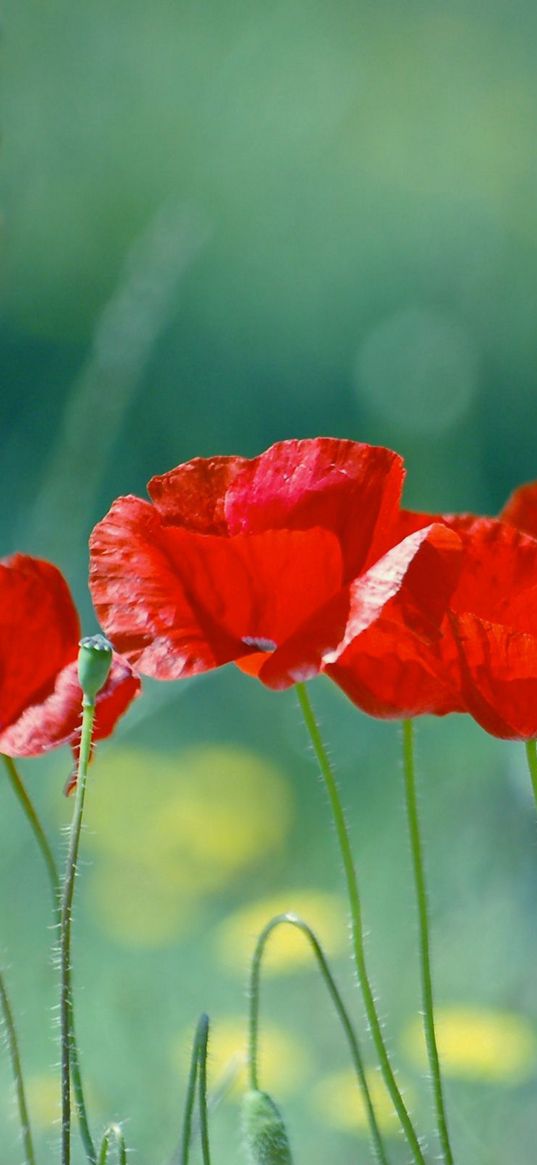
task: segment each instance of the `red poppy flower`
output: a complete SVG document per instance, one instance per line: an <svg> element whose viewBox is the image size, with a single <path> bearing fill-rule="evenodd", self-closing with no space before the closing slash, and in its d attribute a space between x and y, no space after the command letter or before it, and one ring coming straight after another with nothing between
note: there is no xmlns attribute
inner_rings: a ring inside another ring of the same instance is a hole
<svg viewBox="0 0 537 1165"><path fill-rule="evenodd" d="M149 482L150 503L133 497L119 498L91 536L91 587L98 618L119 649L141 672L160 679L177 679L233 661L274 689L315 675L329 658L333 662L355 636L372 624L396 595L402 622L426 637L438 623L454 580L459 543L457 536L438 523L401 541L396 532L403 477L402 459L391 450L342 440L323 438L279 443L252 460L236 457L195 459Z"/></svg>
<svg viewBox="0 0 537 1165"><path fill-rule="evenodd" d="M62 744L70 743L75 753L79 742L82 694L77 675L77 660L80 635L79 619L67 585L60 571L50 563L21 554L0 562L0 752L13 757L38 755ZM96 700L94 739L104 738L112 732L117 720L138 693L141 685L127 662L114 655L110 676Z"/></svg>
<svg viewBox="0 0 537 1165"><path fill-rule="evenodd" d="M440 702L430 711L467 711L490 733L503 738L530 739L537 736L537 540L514 527L516 522L526 530L537 529L537 487L527 485L513 495L500 515L503 520L465 515L434 515L401 511L398 530L402 536L440 520L459 534L464 549L458 582L451 594L440 637L432 644L421 644L419 663L415 653L408 659L405 648L405 635L397 637L393 628L382 620L357 643L354 653L344 657L339 670L332 670L333 677L361 707L380 715L395 714L405 700L410 705L409 690L418 711L429 693ZM441 702L442 692L447 696L444 707Z"/></svg>
<svg viewBox="0 0 537 1165"><path fill-rule="evenodd" d="M537 540L530 535L537 532L537 491L535 486L525 486L514 493L500 514L502 520L482 519L469 524L463 535L465 549L460 582L452 600L451 631L458 650L461 669L461 686L468 711L489 733L503 738L529 740L537 737Z"/></svg>

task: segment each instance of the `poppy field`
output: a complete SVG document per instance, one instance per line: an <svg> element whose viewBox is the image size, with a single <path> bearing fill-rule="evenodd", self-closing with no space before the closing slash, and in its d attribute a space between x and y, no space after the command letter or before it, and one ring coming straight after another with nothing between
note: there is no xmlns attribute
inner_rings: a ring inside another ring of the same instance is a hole
<svg viewBox="0 0 537 1165"><path fill-rule="evenodd" d="M38 847L50 882L59 984L61 1165L71 1165L74 1124L90 1165L105 1165L113 1151L124 1165L128 1149L123 1121L113 1120L93 1138L78 1042L73 971L72 927L86 791L92 779L94 750L142 695L143 678L173 683L234 663L246 683L259 683L277 694L293 689L324 789L340 867L341 894L350 927L349 946L366 1025L365 1040L337 984L323 942L309 918L282 904L258 916L258 932L251 952L244 1031L210 1091L211 1017L203 1010L193 1036L176 1159L188 1165L198 1135L204 1165L211 1163L210 1113L215 1096L240 1093L245 1158L254 1165L293 1161L285 1119L265 1084L261 1055L264 1034L260 1003L265 957L278 930L293 931L309 948L348 1046L356 1098L342 1078L335 1086L335 1101L349 1089L344 1108L359 1104L372 1158L388 1165L394 1136L419 1165L439 1154L446 1165L455 1161L442 1072L442 1039L449 1044L450 1020L477 1059L490 1040L486 1016L467 1008L462 1007L435 1020L430 915L415 762L415 723L423 716L469 715L491 737L517 742L525 752L528 785L537 809L537 677L532 662L537 654L534 598L537 591L537 482L516 489L497 517L418 513L401 505L405 469L401 456L388 448L323 437L276 443L256 458L196 458L149 482L150 503L132 496L120 497L90 535L90 590L103 633L79 638L78 616L65 580L54 564L20 553L4 560L0 570L5 599L5 725L0 740L6 775ZM337 777L310 695L311 682L323 676L345 694L358 713L401 723L403 783L416 914L414 941L420 1003L412 1030L419 1042L420 1025L430 1085L429 1146L399 1082L369 966L360 874ZM70 744L74 768L63 790L74 802L63 875L59 872L45 831L16 765L20 758L36 757ZM0 992L26 1165L37 1165L16 1025L4 977ZM500 1015L496 1057L504 1058L502 1023L513 1025L516 1058L533 1060L533 1041L522 1014ZM236 860L233 828L243 809L240 798L218 838ZM211 813L210 799L195 822L203 843ZM287 1054L276 1042L273 1072ZM234 935L240 945L249 924Z"/></svg>

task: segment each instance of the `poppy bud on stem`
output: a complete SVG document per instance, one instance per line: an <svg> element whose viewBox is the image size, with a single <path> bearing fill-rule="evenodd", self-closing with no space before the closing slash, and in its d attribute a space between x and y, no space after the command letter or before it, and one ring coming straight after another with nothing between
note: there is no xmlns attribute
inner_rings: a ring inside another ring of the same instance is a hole
<svg viewBox="0 0 537 1165"><path fill-rule="evenodd" d="M83 705L93 704L97 695L106 683L109 675L112 661L112 645L101 633L81 639L79 645L78 668L79 681L83 692Z"/></svg>
<svg viewBox="0 0 537 1165"><path fill-rule="evenodd" d="M74 811L71 827L68 853L62 890L60 933L60 972L61 984L60 1007L61 1053L62 1130L61 1138L62 1165L71 1165L71 1112L70 1079L73 1054L73 1041L71 971L71 933L72 911L88 765L90 760L95 713L95 701L98 693L107 681L112 661L112 649L110 644L101 634L81 640L78 661L79 680L82 690L82 720ZM89 1165L96 1165L97 1159L92 1145L87 1145Z"/></svg>
<svg viewBox="0 0 537 1165"><path fill-rule="evenodd" d="M292 913L284 913L275 916L268 922L258 936L250 968L248 1070L251 1095L259 1094L258 1062L260 983L262 961L267 943L272 933L282 925L288 925L300 931L308 942L345 1034L367 1114L374 1154L379 1165L389 1165L387 1153L383 1143L372 1100L357 1036L344 1003L330 969L325 953L314 931L303 919Z"/></svg>
<svg viewBox="0 0 537 1165"><path fill-rule="evenodd" d="M249 1165L292 1165L292 1157L284 1121L275 1103L267 1093L256 1090L250 1090L244 1095L242 1109L242 1123L245 1146Z"/></svg>

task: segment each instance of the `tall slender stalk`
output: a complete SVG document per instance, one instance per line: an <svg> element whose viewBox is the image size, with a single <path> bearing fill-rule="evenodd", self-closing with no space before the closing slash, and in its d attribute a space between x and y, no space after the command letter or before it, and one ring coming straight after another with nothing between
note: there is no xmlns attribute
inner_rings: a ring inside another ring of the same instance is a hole
<svg viewBox="0 0 537 1165"><path fill-rule="evenodd" d="M351 916L353 954L366 1012L382 1075L416 1165L425 1165L425 1159L415 1130L395 1078L384 1040L366 963L361 902L356 871L352 854L348 829L335 778L319 729L306 687L299 682L296 689L303 716L327 791L344 870Z"/></svg>
<svg viewBox="0 0 537 1165"><path fill-rule="evenodd" d="M55 929L60 932L60 880L55 860L49 843L41 822L12 757L1 754L13 789L28 821L45 862L49 880L53 903ZM72 996L69 1003L71 1038L71 1077L81 1135L89 1165L96 1165L97 1157L89 1126L86 1106L75 1029Z"/></svg>
<svg viewBox="0 0 537 1165"><path fill-rule="evenodd" d="M11 784L31 828L46 865L49 879L53 902L55 924L59 924L60 879L52 851L39 818L16 767L15 763L11 757L1 754Z"/></svg>
<svg viewBox="0 0 537 1165"><path fill-rule="evenodd" d="M22 1069L15 1026L12 1012L3 977L0 973L0 1007L2 1014L15 1083L16 1093L25 1158L25 1165L35 1165L35 1158L29 1117L26 1099Z"/></svg>
<svg viewBox="0 0 537 1165"><path fill-rule="evenodd" d="M70 1080L72 1057L71 1023L72 1007L71 962L71 933L72 911L87 774L87 770L91 752L91 743L96 704L84 700L77 780L74 812L71 827L69 845L61 903L60 940L60 972L61 984L60 1007L61 1059L62 1128L61 1140L62 1150L62 1165L71 1165L71 1121Z"/></svg>
<svg viewBox="0 0 537 1165"><path fill-rule="evenodd" d="M403 753L407 815L411 848L419 927L419 953L424 1030L431 1077L439 1140L445 1165L454 1165L448 1130L434 1020L434 1014L429 931L423 850L419 822L416 791L413 728L412 720L404 720L403 725Z"/></svg>
<svg viewBox="0 0 537 1165"><path fill-rule="evenodd" d="M180 1165L188 1165L189 1160L192 1135L192 1121L196 1090L198 1084L198 1095L202 1152L203 1165L211 1165L208 1130L207 1101L207 1080L206 1069L209 1028L209 1019L206 1014L202 1014L198 1022L194 1038L183 1116L182 1136L180 1152Z"/></svg>
<svg viewBox="0 0 537 1165"><path fill-rule="evenodd" d="M265 926L258 937L251 964L249 995L250 1004L249 1025L248 1068L250 1089L259 1090L258 1069L258 1055L260 978L263 955L269 937L278 926L287 924L302 932L310 944L321 974L345 1033L349 1046L351 1056L365 1105L376 1159L383 1165L388 1165L388 1158L376 1117L357 1037L345 1006L329 967L324 951L312 928L302 919L290 912L274 916Z"/></svg>

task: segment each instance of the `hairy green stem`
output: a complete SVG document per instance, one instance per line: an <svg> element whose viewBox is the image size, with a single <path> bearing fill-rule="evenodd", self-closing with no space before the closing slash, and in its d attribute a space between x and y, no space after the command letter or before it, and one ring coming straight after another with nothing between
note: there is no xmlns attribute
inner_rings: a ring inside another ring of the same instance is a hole
<svg viewBox="0 0 537 1165"><path fill-rule="evenodd" d="M91 751L91 744L95 710L95 704L84 701L74 813L72 821L61 903L60 940L60 972L61 984L60 1009L62 1124L61 1140L62 1152L62 1165L71 1165L71 1123L70 1080L73 1048L72 1040L71 931L73 901L88 767Z"/></svg>
<svg viewBox="0 0 537 1165"><path fill-rule="evenodd" d="M368 1021L383 1078L416 1165L425 1165L425 1159L416 1133L395 1078L384 1040L366 963L361 902L356 871L353 858L348 829L335 778L316 720L306 687L301 682L295 686L304 719L327 791L344 870L350 909L354 960L363 998Z"/></svg>
<svg viewBox="0 0 537 1165"><path fill-rule="evenodd" d="M180 1165L188 1165L192 1135L192 1120L196 1089L198 1083L198 1097L203 1165L211 1165L208 1129L207 1100L207 1077L206 1070L209 1029L209 1019L206 1014L202 1014L198 1022L194 1038L183 1118L182 1135L180 1154Z"/></svg>
<svg viewBox="0 0 537 1165"><path fill-rule="evenodd" d="M35 1165L35 1158L28 1111L26 1100L21 1062L13 1016L3 977L0 973L0 1004L15 1083L16 1093L25 1158L25 1165Z"/></svg>
<svg viewBox="0 0 537 1165"><path fill-rule="evenodd" d="M35 839L44 859L48 874L52 894L55 922L59 924L60 881L56 864L48 841L38 816L12 758L2 753L2 757L11 784L33 832Z"/></svg>
<svg viewBox="0 0 537 1165"><path fill-rule="evenodd" d="M258 938L252 959L249 992L250 1008L249 1025L248 1068L251 1089L259 1091L258 1067L260 979L262 960L266 944L273 931L281 925L287 924L302 932L310 944L324 982L331 998L347 1039L351 1056L365 1104L376 1159L383 1165L388 1165L388 1156L382 1140L372 1101L357 1037L320 943L311 927L299 917L291 913L284 913L275 916L265 925Z"/></svg>
<svg viewBox="0 0 537 1165"><path fill-rule="evenodd" d="M416 791L413 728L412 720L404 720L403 725L403 754L407 816L411 848L419 927L419 952L424 1030L431 1078L439 1141L445 1165L454 1165L448 1130L438 1051L435 1031L429 931L423 850L419 822Z"/></svg>
<svg viewBox="0 0 537 1165"><path fill-rule="evenodd" d="M127 1165L127 1153L125 1140L120 1126L116 1124L111 1124L106 1130L103 1136L99 1153L97 1165L107 1165L111 1139L114 1138L117 1147L118 1155L118 1165Z"/></svg>
<svg viewBox="0 0 537 1165"><path fill-rule="evenodd" d="M11 785L21 805L45 862L53 901L55 930L60 931L60 880L55 860L49 843L38 815L12 758L2 754ZM69 1003L71 1039L71 1076L81 1136L88 1160L89 1165L96 1165L97 1157L90 1130L86 1107L75 1031L73 1002L71 997Z"/></svg>
<svg viewBox="0 0 537 1165"><path fill-rule="evenodd" d="M531 781L536 804L537 806L537 743L535 739L526 741L526 753Z"/></svg>

